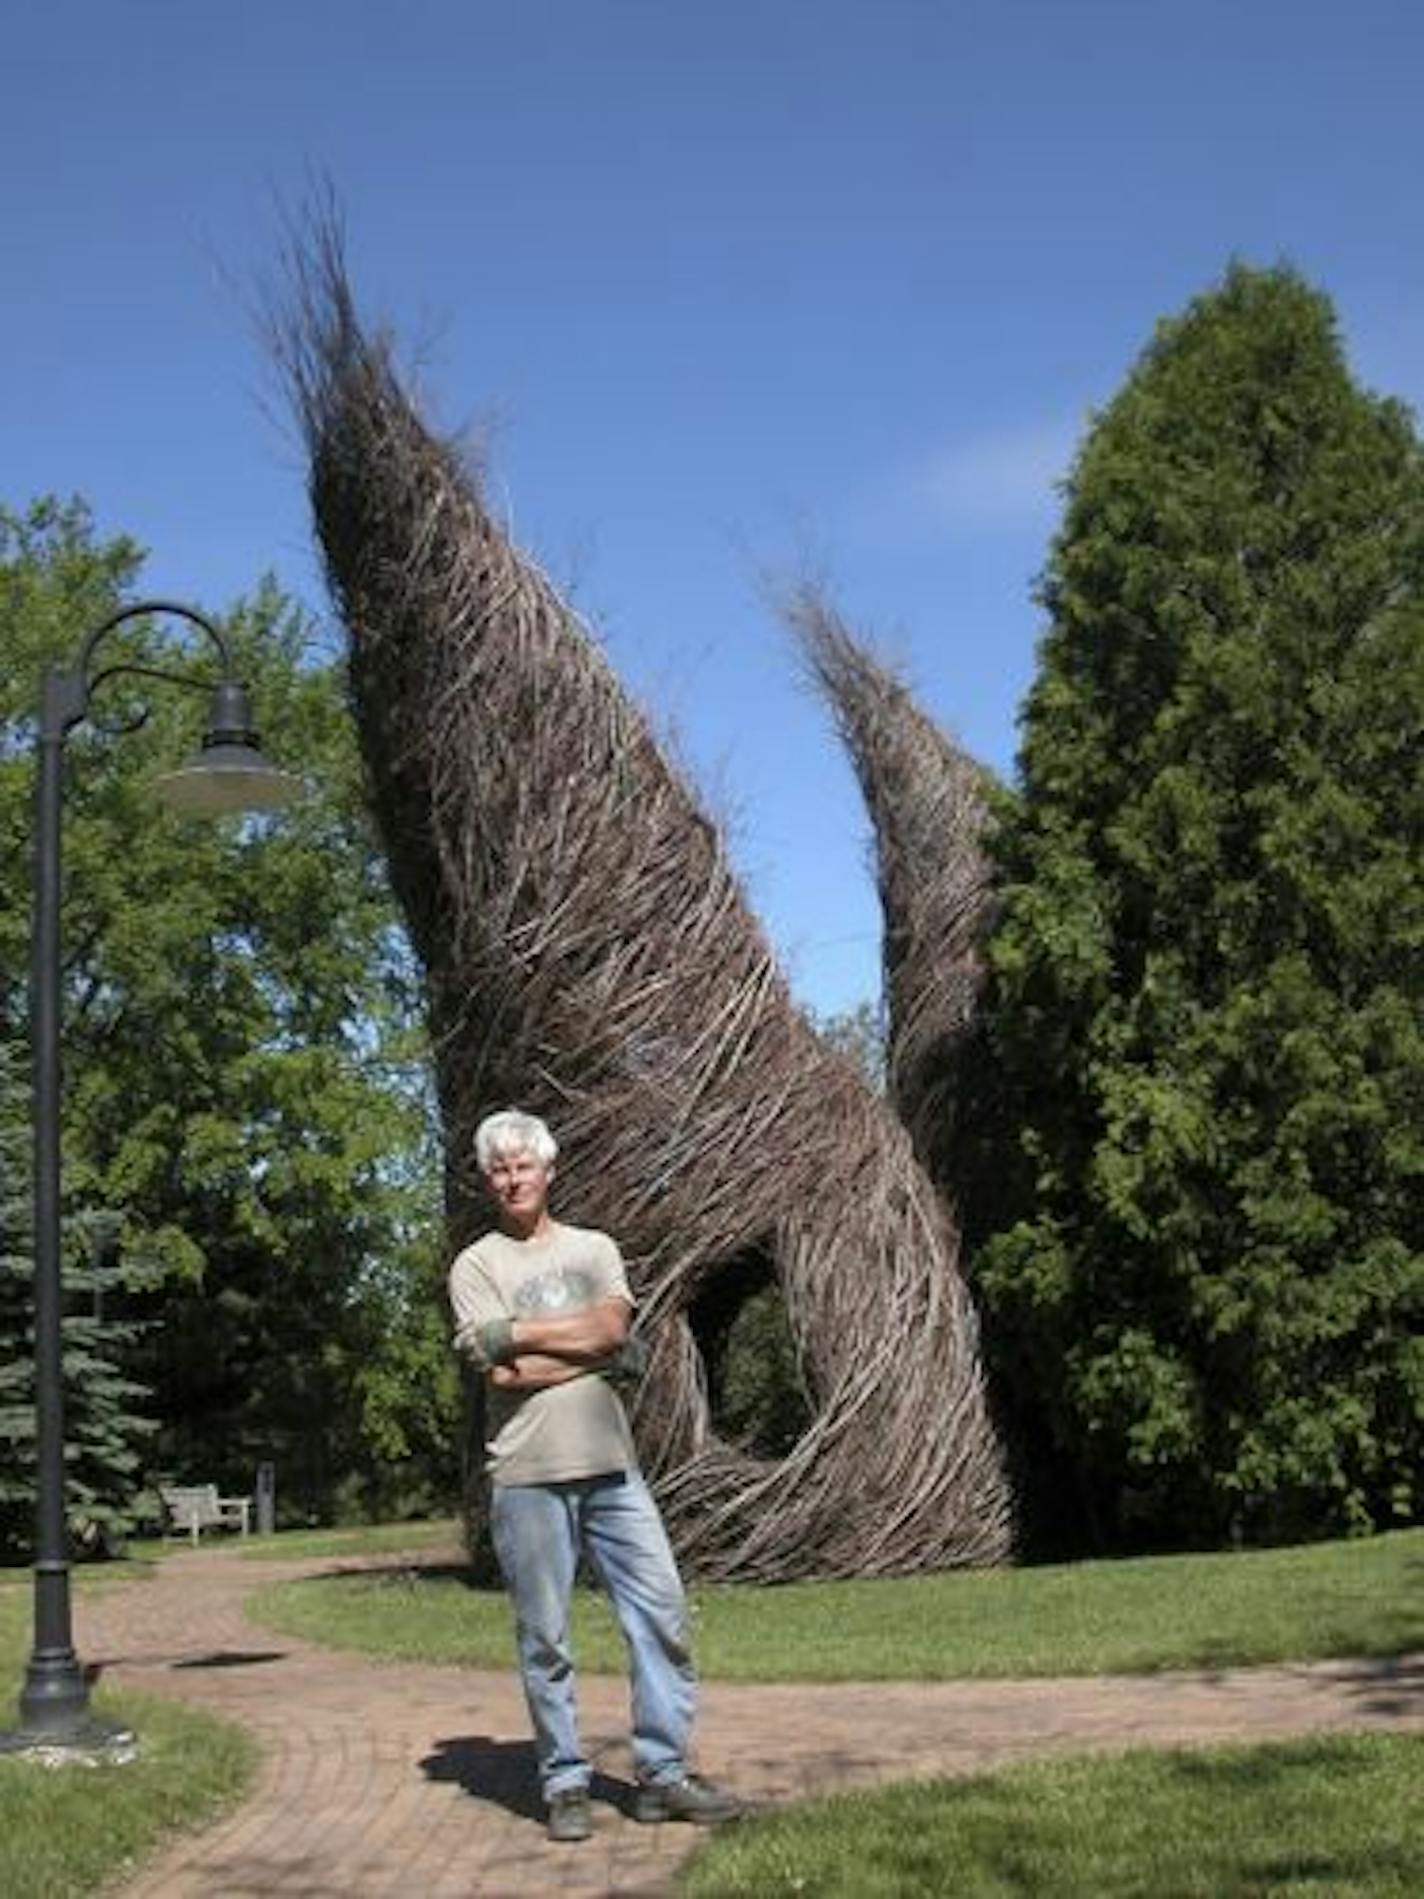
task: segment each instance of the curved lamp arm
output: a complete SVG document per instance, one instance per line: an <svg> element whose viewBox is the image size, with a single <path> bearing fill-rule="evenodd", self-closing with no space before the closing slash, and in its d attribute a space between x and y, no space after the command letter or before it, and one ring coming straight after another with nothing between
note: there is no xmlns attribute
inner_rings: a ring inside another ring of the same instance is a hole
<svg viewBox="0 0 1424 1899"><path fill-rule="evenodd" d="M120 609L87 635L76 662L76 670L86 676L94 653L107 635L120 624L132 618L161 613L182 618L199 629L218 650L224 678L233 678L235 671L230 643L220 628L202 613L183 604L162 600L147 600Z"/></svg>
<svg viewBox="0 0 1424 1899"><path fill-rule="evenodd" d="M232 647L221 629L204 615L183 604L151 599L117 610L87 636L72 666L48 669L41 688L40 748L61 748L68 732L85 717L94 689L106 680L126 673L211 693L208 723L200 753L190 764L159 779L155 788L166 805L188 814L215 815L230 811L261 809L289 803L301 792L300 780L271 766L262 755L245 684L236 677ZM117 627L134 618L156 614L174 615L198 629L216 650L222 670L217 681L199 679L188 673L125 660L94 673L93 658L106 637Z"/></svg>
<svg viewBox="0 0 1424 1899"><path fill-rule="evenodd" d="M61 737L85 716L93 689L104 680L130 671L196 689L207 689L206 682L158 668L121 663L97 675L90 673L94 654L109 634L126 621L159 613L175 616L198 628L218 651L224 683L237 684L231 646L225 634L206 616L183 604L161 600L147 600L119 609L87 635L73 662L67 667L56 665L46 670L42 689L41 734L47 738Z"/></svg>

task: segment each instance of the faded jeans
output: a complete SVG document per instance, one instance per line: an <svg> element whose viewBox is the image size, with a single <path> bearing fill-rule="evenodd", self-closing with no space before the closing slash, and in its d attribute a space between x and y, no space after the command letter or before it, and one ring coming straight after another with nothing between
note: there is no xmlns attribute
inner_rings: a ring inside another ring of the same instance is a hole
<svg viewBox="0 0 1424 1899"><path fill-rule="evenodd" d="M657 1508L640 1473L632 1471L545 1485L493 1485L491 1507L493 1542L515 1610L519 1663L534 1734L540 1780L545 1797L589 1784L591 1769L579 1739L569 1613L579 1552L585 1550L606 1590L625 1639L630 1661L634 1766L640 1782L669 1782L683 1777L695 1699L695 1679L687 1641L686 1604L678 1572Z"/></svg>

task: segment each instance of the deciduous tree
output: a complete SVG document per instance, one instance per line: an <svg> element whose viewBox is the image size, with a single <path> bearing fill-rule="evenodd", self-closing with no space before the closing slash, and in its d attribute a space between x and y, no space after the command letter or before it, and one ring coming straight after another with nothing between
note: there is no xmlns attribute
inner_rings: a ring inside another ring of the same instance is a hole
<svg viewBox="0 0 1424 1899"><path fill-rule="evenodd" d="M68 1204L119 1210L125 1271L161 1274L160 1294L130 1293L130 1314L148 1321L128 1368L153 1388L162 1429L156 1459L175 1475L249 1489L257 1460L277 1462L279 1504L318 1516L371 1499L398 1504L403 1486L427 1499L433 1471L453 1459L454 1373L432 1327L436 1190L412 965L369 834L340 668L316 641L312 624L269 583L225 617L273 754L308 777L307 800L280 816L193 823L162 811L147 782L192 750L203 700L144 680L106 683L68 745L65 809L64 1137ZM41 663L64 658L135 586L140 556L130 542L97 543L84 508L45 502L0 520L0 877L12 900L0 922L0 1038L24 1039L31 721ZM106 653L202 670L206 654L174 652L174 628L135 624Z"/></svg>

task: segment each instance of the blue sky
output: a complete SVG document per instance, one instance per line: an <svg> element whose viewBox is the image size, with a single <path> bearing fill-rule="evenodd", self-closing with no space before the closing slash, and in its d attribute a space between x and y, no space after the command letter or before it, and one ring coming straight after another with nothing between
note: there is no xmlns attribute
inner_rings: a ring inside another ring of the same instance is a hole
<svg viewBox="0 0 1424 1899"><path fill-rule="evenodd" d="M1334 296L1356 370L1372 388L1424 401L1424 112L1424 9L1408 0L1073 0L705 0L244 0L53 0L8 8L0 112L6 264L0 307L0 500L16 508L41 492L83 493L104 533L130 532L150 549L145 589L222 609L268 570L324 619L297 448L251 317L283 242L282 213L329 177L346 210L353 278L367 312L396 326L438 421L488 431L495 497L518 537L570 593L729 831L745 883L803 1000L830 1012L878 991L879 927L863 814L850 772L762 596L762 578L818 567L850 617L908 669L928 709L980 757L1007 773L1040 623L1031 592L1057 519L1055 487L1092 410L1109 399L1158 321L1216 280L1231 257L1295 264Z"/></svg>

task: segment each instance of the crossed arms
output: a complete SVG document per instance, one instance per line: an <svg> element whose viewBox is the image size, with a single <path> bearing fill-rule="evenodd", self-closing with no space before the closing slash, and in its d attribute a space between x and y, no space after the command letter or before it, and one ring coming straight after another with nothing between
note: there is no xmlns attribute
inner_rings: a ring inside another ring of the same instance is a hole
<svg viewBox="0 0 1424 1899"><path fill-rule="evenodd" d="M492 1385L503 1390L537 1390L603 1369L616 1360L629 1335L632 1308L623 1296L611 1295L575 1313L545 1318L537 1317L495 1321L475 1329L468 1341Z"/></svg>

